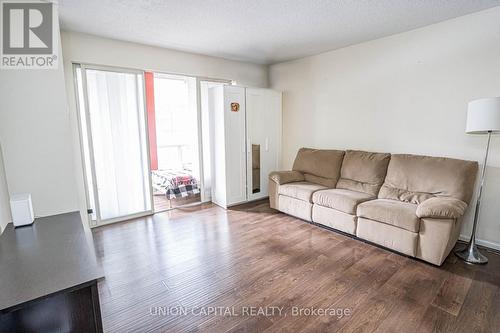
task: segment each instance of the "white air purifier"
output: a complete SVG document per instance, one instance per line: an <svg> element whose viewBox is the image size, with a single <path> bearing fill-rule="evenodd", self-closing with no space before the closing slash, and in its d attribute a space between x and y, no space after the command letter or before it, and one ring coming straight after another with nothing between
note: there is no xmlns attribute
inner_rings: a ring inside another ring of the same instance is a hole
<svg viewBox="0 0 500 333"><path fill-rule="evenodd" d="M10 200L10 204L13 222L14 227L18 227L22 226L31 225L34 221L34 216L31 197L31 194L17 194L11 196Z"/></svg>

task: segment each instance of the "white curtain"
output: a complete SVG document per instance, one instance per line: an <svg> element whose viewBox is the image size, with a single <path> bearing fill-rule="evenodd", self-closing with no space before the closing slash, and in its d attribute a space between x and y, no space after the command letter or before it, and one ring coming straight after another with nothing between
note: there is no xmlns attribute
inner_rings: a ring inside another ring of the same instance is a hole
<svg viewBox="0 0 500 333"><path fill-rule="evenodd" d="M138 74L86 69L86 77L94 160L101 220L110 219L151 210L148 162L145 126L143 95L143 76Z"/></svg>

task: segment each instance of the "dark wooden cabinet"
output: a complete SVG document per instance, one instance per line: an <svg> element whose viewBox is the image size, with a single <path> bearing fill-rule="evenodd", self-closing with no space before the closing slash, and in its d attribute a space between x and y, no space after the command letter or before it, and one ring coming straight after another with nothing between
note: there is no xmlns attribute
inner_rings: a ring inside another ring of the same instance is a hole
<svg viewBox="0 0 500 333"><path fill-rule="evenodd" d="M70 213L45 218L37 219L32 226L15 229L10 225L0 238L0 332L34 332L38 333L49 332L102 332L102 324L97 283L103 276L101 267L97 263L90 234L85 232L78 213Z"/></svg>

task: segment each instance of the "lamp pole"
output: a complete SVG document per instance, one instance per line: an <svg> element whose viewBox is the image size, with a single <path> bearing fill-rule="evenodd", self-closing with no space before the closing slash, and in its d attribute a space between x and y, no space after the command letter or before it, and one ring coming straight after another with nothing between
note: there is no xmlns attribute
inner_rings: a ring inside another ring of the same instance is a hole
<svg viewBox="0 0 500 333"><path fill-rule="evenodd" d="M480 253L476 245L476 241L475 237L477 226L480 208L483 187L484 183L485 175L490 143L492 131L490 130L488 133L488 138L484 162L482 167L481 180L474 215L473 227L470 240L468 244L465 248L461 249L455 251L455 254L466 262L474 264L485 264L489 261L487 257Z"/></svg>

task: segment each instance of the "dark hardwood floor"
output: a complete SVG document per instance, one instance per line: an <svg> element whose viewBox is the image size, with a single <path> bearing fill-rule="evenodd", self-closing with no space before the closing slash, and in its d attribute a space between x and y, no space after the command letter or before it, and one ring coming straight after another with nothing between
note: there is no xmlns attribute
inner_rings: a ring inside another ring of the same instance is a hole
<svg viewBox="0 0 500 333"><path fill-rule="evenodd" d="M451 254L441 268L399 255L271 210L265 201L226 210L210 205L180 209L145 218L94 229L95 246L107 276L99 285L104 332L434 332L500 332L500 255L486 253L491 262L485 266L469 266ZM329 312L320 315L318 309Z"/></svg>

